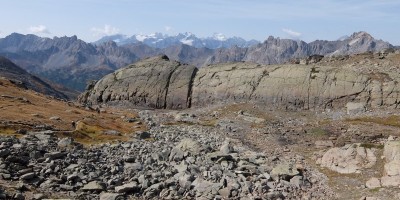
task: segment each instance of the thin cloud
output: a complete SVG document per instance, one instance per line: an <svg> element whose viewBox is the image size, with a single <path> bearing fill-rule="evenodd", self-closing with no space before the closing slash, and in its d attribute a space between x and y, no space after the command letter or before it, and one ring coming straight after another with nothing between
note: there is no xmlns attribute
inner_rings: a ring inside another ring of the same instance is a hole
<svg viewBox="0 0 400 200"><path fill-rule="evenodd" d="M94 27L90 30L92 31L94 36L106 36L118 34L121 31L118 28L114 27L111 26L106 24L103 28L98 28Z"/></svg>
<svg viewBox="0 0 400 200"><path fill-rule="evenodd" d="M29 29L30 32L36 34L50 34L50 32L48 28L46 26L42 25L37 25L39 26L31 26Z"/></svg>
<svg viewBox="0 0 400 200"><path fill-rule="evenodd" d="M166 26L164 27L166 32L172 31L174 29L170 26Z"/></svg>
<svg viewBox="0 0 400 200"><path fill-rule="evenodd" d="M284 28L284 29L281 30L286 33L289 37L298 39L302 34L302 33L294 31L293 30Z"/></svg>

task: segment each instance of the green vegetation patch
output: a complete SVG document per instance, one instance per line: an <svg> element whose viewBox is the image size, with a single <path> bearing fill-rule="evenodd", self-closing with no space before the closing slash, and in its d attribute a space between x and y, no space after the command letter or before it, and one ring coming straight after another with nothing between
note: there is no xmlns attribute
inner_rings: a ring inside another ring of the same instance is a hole
<svg viewBox="0 0 400 200"><path fill-rule="evenodd" d="M363 117L352 119L348 119L345 121L352 122L358 122L360 123L365 122L374 123L382 125L397 127L400 127L400 116L397 116L393 115L393 116L381 118L377 117Z"/></svg>
<svg viewBox="0 0 400 200"><path fill-rule="evenodd" d="M361 146L359 147L369 148L369 149L373 148L382 149L384 148L384 145L378 144L367 143L363 143L359 145Z"/></svg>
<svg viewBox="0 0 400 200"><path fill-rule="evenodd" d="M321 137L329 135L327 130L324 129L320 127L317 127L312 129L306 132L308 133L308 134L313 136L316 137Z"/></svg>

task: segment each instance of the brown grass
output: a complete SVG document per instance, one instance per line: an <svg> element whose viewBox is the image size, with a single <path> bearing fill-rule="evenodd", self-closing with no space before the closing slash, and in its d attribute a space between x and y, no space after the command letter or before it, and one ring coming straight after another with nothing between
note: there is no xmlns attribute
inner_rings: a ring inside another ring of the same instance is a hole
<svg viewBox="0 0 400 200"><path fill-rule="evenodd" d="M135 118L138 114L124 110L107 109L105 113L98 113L94 111L85 109L81 107L40 94L33 91L23 89L16 87L8 81L0 79L0 122L4 122L6 126L0 127L0 134L5 135L14 135L16 130L20 129L33 130L35 126L44 124L52 126L54 130L59 130L59 137L72 137L80 142L88 144L94 143L95 144L118 140L127 140L130 134L140 130L146 130L145 124L134 128L135 124L126 122L120 117L123 116L130 118ZM108 135L102 134L102 130L115 130L120 132L122 136ZM77 126L83 126L76 130L72 125L72 121L77 122ZM54 116L58 116L61 120L49 120ZM1 95L7 95L17 98L11 98L1 97ZM29 102L21 101L22 97L30 101Z"/></svg>

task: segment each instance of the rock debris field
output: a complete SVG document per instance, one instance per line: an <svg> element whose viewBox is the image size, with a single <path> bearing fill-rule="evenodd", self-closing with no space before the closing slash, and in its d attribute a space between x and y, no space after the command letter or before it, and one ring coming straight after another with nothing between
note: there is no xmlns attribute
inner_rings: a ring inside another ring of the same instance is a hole
<svg viewBox="0 0 400 200"><path fill-rule="evenodd" d="M235 139L225 137L220 128L196 125L188 126L184 124L170 125L162 125L153 119L151 112L147 111L141 111L140 116L151 128L146 132L140 132L128 142L121 142L99 145L87 148L77 143L71 138L58 139L51 130L36 132L29 132L19 138L13 137L0 137L0 175L2 182L7 181L11 183L7 191L3 191L0 195L1 199L33 199L56 198L91 199L133 199L137 198L150 199L271 199L314 198L321 199L334 194L325 186L326 178L304 165L304 160L300 155L289 159L252 151Z"/></svg>

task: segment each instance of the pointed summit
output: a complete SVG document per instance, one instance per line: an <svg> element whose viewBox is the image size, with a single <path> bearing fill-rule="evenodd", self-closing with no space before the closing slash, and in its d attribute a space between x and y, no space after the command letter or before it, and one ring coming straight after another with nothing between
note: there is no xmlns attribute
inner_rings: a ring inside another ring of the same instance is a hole
<svg viewBox="0 0 400 200"><path fill-rule="evenodd" d="M374 39L370 34L364 31L359 31L361 32L356 32L351 35L350 38L355 39L359 38L362 39L360 38Z"/></svg>

